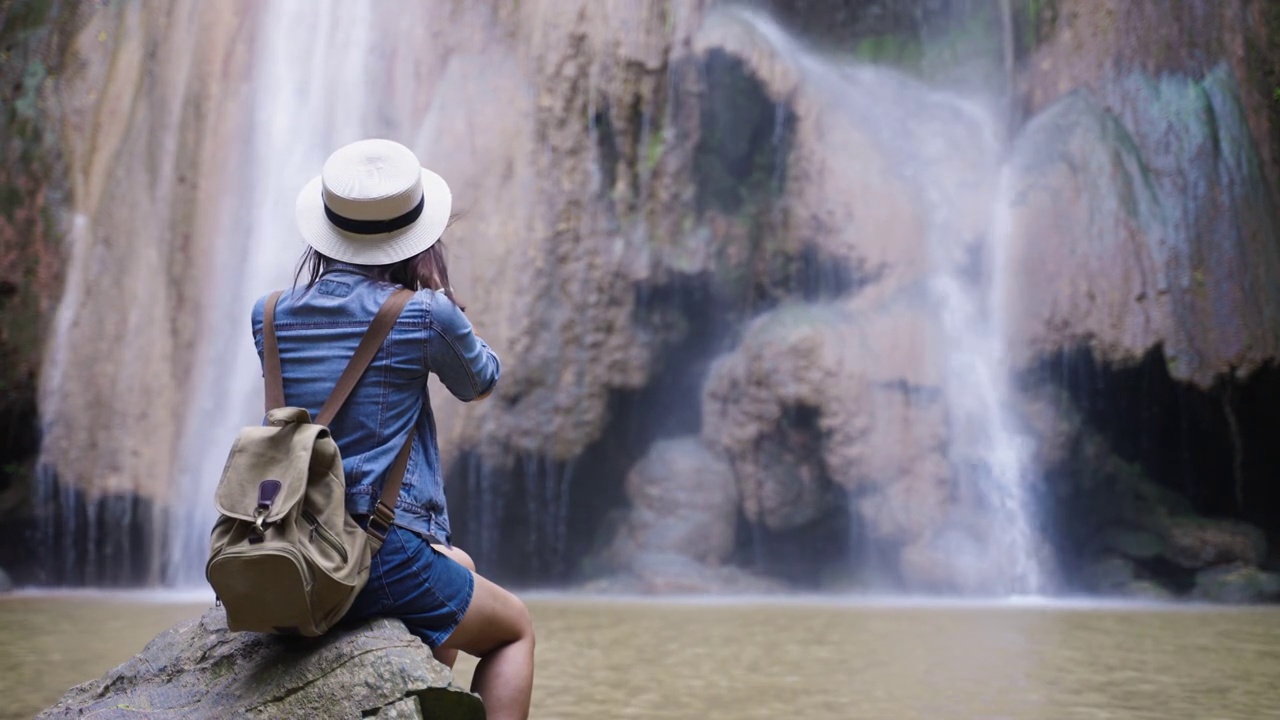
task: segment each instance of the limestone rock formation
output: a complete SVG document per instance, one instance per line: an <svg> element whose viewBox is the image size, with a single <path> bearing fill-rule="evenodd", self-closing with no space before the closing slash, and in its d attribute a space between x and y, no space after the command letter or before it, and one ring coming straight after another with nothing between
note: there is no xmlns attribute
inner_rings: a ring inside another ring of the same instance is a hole
<svg viewBox="0 0 1280 720"><path fill-rule="evenodd" d="M1170 376L1208 388L1221 373L1247 374L1280 354L1280 236L1233 76L1221 66L1202 79L1170 77L1157 80L1137 75L1114 81L1131 104L1126 118L1118 116L1087 90L1075 91L1032 119L1015 144L1005 186L1009 214L1005 304L1010 310L1010 344L1022 364L1064 350L1087 346L1101 362L1133 365L1154 347L1163 346Z"/></svg>
<svg viewBox="0 0 1280 720"><path fill-rule="evenodd" d="M774 241L793 253L816 252L823 262L848 266L853 286L887 296L918 282L941 262L949 262L967 252L987 227L999 159L996 134L981 109L936 91L914 77L882 67L849 62L819 54L798 39L787 35L768 15L738 6L711 12L694 39L694 48L705 57L726 54L759 80L770 100L793 117L786 141L784 220Z"/></svg>
<svg viewBox="0 0 1280 720"><path fill-rule="evenodd" d="M1021 44L1025 52L1015 83L1028 119L1077 89L1087 89L1118 114L1126 126L1138 131L1135 114L1154 110L1142 96L1127 97L1124 87L1114 82L1127 71L1139 71L1151 79L1162 77L1201 78L1224 62L1240 86L1240 101L1266 174L1272 181L1269 191L1273 198L1280 198L1280 187L1273 181L1280 176L1280 125L1273 110L1280 55L1280 7L1267 0L1226 0L1210 3L1166 3L1119 0L1056 0L1025 4L1025 34ZM1138 140L1144 152L1160 144L1159 125L1151 125L1153 132ZM1198 103L1192 95L1182 99Z"/></svg>
<svg viewBox="0 0 1280 720"><path fill-rule="evenodd" d="M451 686L451 671L434 660L428 647L406 630L400 621L378 619L356 628L336 631L317 639L289 638L227 631L224 611L214 607L198 619L183 622L157 636L139 654L99 679L72 688L57 704L37 716L43 720L86 717L128 718L161 715L210 720L232 717L304 720L373 717L454 720L483 720L485 710L477 697Z"/></svg>
<svg viewBox="0 0 1280 720"><path fill-rule="evenodd" d="M1265 590L1270 574L1260 569L1269 563L1267 537L1261 529L1243 521L1201 516L1186 496L1149 478L1139 465L1119 459L1105 439L1082 427L1071 441L1062 465L1048 466L1051 473L1071 479L1056 486L1058 510L1070 519L1060 540L1064 553L1079 565L1074 579L1093 592L1151 598L1155 587L1168 597L1185 596L1229 602L1262 600L1267 594L1248 590L1256 586Z"/></svg>
<svg viewBox="0 0 1280 720"><path fill-rule="evenodd" d="M1280 601L1280 573L1268 572L1243 564L1232 564L1207 569L1197 573L1191 597L1195 599L1226 603L1255 603Z"/></svg>
<svg viewBox="0 0 1280 720"><path fill-rule="evenodd" d="M1171 561L1188 568L1200 568L1237 562L1256 567L1267 559L1265 534L1258 528L1243 522L1224 520L1213 520L1186 516L1170 519L1164 526L1165 554Z"/></svg>
<svg viewBox="0 0 1280 720"><path fill-rule="evenodd" d="M614 542L620 564L627 565L627 557L652 553L681 555L711 566L723 564L734 550L738 511L738 489L729 464L715 455L694 437L656 442L629 474L625 483L631 511Z"/></svg>
<svg viewBox="0 0 1280 720"><path fill-rule="evenodd" d="M841 304L785 306L752 322L736 352L719 359L709 375L703 400L703 434L705 441L725 454L733 465L747 519L774 530L800 527L841 505L846 492L856 498L855 505L871 537L887 549L927 540L942 530L955 506L947 454L947 417L939 395L940 373L931 345L938 336L930 318L909 294L883 305ZM925 578L906 571L908 584Z"/></svg>
<svg viewBox="0 0 1280 720"><path fill-rule="evenodd" d="M43 450L50 470L64 483L91 496L137 494L163 503L174 488L171 481L202 312L212 288L205 284L217 244L212 241L224 228L221 199L244 146L232 139L243 134L242 95L253 7L247 4L211 6L197 2L116 4L94 10L72 49L74 61L56 87L65 117L66 151L70 184L67 276L42 377Z"/></svg>
<svg viewBox="0 0 1280 720"><path fill-rule="evenodd" d="M52 83L24 66L11 108L21 116L42 91L56 98L67 189L21 184L22 206L10 213L12 191L0 184L0 259L11 258L18 220L38 241L22 255L42 289L14 300L0 262L0 368L9 369L6 343L41 337L13 325L32 308L51 313L56 219L65 223L66 280L41 379L46 486L41 506L97 504L62 513L106 534L128 516L122 536L160 547L134 526L160 525L177 478L218 471L222 446L179 467L184 425L201 429L217 405L230 432L258 412L257 365L230 363L228 347L247 347L245 292L284 282L296 249L287 212L296 186L280 166L316 168L330 149L361 134L399 138L450 181L461 220L447 232L454 284L477 328L507 362L492 399L465 407L432 386L444 466L476 458L499 476L523 464L567 467L610 442L618 402L660 384L670 349L717 325L705 387L685 400L706 451L659 443L630 475L626 562L644 587L694 587L703 568L728 561L731 504L759 531L797 534L847 506L911 587L954 588L956 552L980 558L996 530L973 518L984 499L955 481L969 468L965 416L948 414L948 304L929 280L941 272L972 291L994 282L1001 293L974 303L978 316L998 307L1016 370L1083 347L1102 364L1123 365L1163 347L1173 378L1207 388L1224 375L1243 376L1280 356L1280 250L1277 243L1276 121L1255 65L1271 67L1277 51L1259 40L1264 0L1179 4L1170 23L1153 22L1150 2L1071 0L1026 4L1058 19L1004 46L1017 100L1007 119L955 87L824 51L785 30L789 23L836 45L864 33L913 34L933 3L772 2L780 23L745 5L682 0L451 3L443 24L441 2L315 3L298 24L278 4L151 2L84 4L88 25L66 42L68 65ZM1108 552L1197 562L1258 561L1250 530L1171 528L1164 520L1194 515L1119 485L1129 507L1163 514L1158 527L1111 515L1095 526L1115 540ZM1062 468L1080 446L1079 417L1030 396L1022 416L1035 431L1038 468ZM569 510L531 514L582 512L585 481L617 490L627 467L604 477L576 478ZM193 556L204 542L195 511L167 524L197 530L170 560ZM45 536L72 548L111 545L60 531L50 510ZM707 510L704 525L650 492L657 488ZM715 482L702 488L678 479L693 467ZM616 454L618 463L646 455L643 447ZM31 376L32 352L11 366ZM159 576L155 556L137 582ZM102 557L128 557L130 549L111 546Z"/></svg>
<svg viewBox="0 0 1280 720"><path fill-rule="evenodd" d="M630 504L627 515L599 560L608 576L587 583L584 588L590 592L663 594L746 593L769 593L783 590L783 585L727 564L736 548L739 511L739 490L730 464L694 436L656 442L634 466L625 481Z"/></svg>
<svg viewBox="0 0 1280 720"><path fill-rule="evenodd" d="M50 79L63 71L67 50L84 10L71 3L30 3L6 9L0 18L0 47L4 48L4 61L0 63L0 190L0 562L18 570L24 556L21 525L31 511L34 468L40 441L37 395L38 373L63 280L65 218L62 212L67 192L64 155L59 145L56 99L49 90Z"/></svg>

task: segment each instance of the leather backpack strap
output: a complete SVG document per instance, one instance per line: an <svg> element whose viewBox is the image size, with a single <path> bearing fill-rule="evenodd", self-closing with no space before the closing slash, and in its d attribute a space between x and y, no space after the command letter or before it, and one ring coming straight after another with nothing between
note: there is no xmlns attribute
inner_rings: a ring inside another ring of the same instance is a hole
<svg viewBox="0 0 1280 720"><path fill-rule="evenodd" d="M396 323L404 308L415 293L402 289L393 293L382 305L331 393L314 420L316 424L328 426L346 401ZM414 431L412 427L405 441L390 469L378 502L371 517L366 531L380 547L391 527L413 443ZM264 319L264 354L268 410L284 406L284 398L281 364L274 329L274 309L280 293L276 292L268 298Z"/></svg>
<svg viewBox="0 0 1280 720"><path fill-rule="evenodd" d="M379 348L390 333L402 311L414 294L411 290L402 289L393 293L383 304L362 339L355 353L347 365L339 379L336 386L322 407L314 422L326 426L330 424L375 356Z"/></svg>
<svg viewBox="0 0 1280 720"><path fill-rule="evenodd" d="M414 439L414 427L411 427L407 437L390 469L377 503L371 515L366 531L377 543L380 548L395 518L395 507L402 489L402 485Z"/></svg>
<svg viewBox="0 0 1280 720"><path fill-rule="evenodd" d="M266 302L263 321L265 406L266 412L284 407L285 401L281 362L274 325L276 307L282 291L276 291L269 296Z"/></svg>

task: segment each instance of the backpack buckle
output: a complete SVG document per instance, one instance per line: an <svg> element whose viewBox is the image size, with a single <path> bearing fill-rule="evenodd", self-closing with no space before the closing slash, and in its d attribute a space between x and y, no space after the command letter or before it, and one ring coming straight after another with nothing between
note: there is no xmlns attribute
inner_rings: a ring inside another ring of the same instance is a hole
<svg viewBox="0 0 1280 720"><path fill-rule="evenodd" d="M376 539L383 543L394 519L394 510L388 508L379 502L375 507L371 515L368 525L367 531Z"/></svg>
<svg viewBox="0 0 1280 720"><path fill-rule="evenodd" d="M265 538L265 531L264 522L268 509L260 506L254 510L254 523L249 530L249 540L250 544L257 544L262 542Z"/></svg>

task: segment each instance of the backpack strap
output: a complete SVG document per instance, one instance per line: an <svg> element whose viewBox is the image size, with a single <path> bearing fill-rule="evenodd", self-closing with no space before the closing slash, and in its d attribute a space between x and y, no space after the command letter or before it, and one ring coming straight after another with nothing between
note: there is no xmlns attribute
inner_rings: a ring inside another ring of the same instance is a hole
<svg viewBox="0 0 1280 720"><path fill-rule="evenodd" d="M282 291L275 291L266 300L263 325L265 398L265 408L267 412L284 407L285 403L282 374L282 370L274 324L276 307Z"/></svg>
<svg viewBox="0 0 1280 720"><path fill-rule="evenodd" d="M397 320L414 293L407 289L400 289L392 294L382 305L331 393L314 420L316 424L328 426L346 401L357 383L394 327ZM391 467L378 502L370 519L367 533L381 545L394 519L395 511L414 438L413 427ZM274 329L274 311L281 292L275 292L268 299L264 316L264 361L268 411L285 405L283 389L282 371Z"/></svg>
<svg viewBox="0 0 1280 720"><path fill-rule="evenodd" d="M368 522L366 532L381 546L394 521L395 513L395 506L398 501L414 438L414 430L411 426L409 433L388 474L381 493Z"/></svg>

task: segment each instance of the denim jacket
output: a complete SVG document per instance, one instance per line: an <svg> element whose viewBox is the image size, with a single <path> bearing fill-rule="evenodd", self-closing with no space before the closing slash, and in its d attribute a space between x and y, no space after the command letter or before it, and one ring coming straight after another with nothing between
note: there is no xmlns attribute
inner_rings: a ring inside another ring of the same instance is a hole
<svg viewBox="0 0 1280 720"><path fill-rule="evenodd" d="M498 356L477 336L463 312L441 292L426 290L417 292L330 427L344 460L347 511L356 516L372 514L385 478L409 431L416 435L396 510L395 525L449 542L450 530L435 425L427 390L428 374L434 372L453 395L466 402L488 395L500 375ZM368 278L358 266L336 264L311 289L295 288L284 292L277 305L275 321L287 405L307 408L315 418L383 302L397 287ZM253 334L260 360L263 354L264 297L258 300L252 311Z"/></svg>

